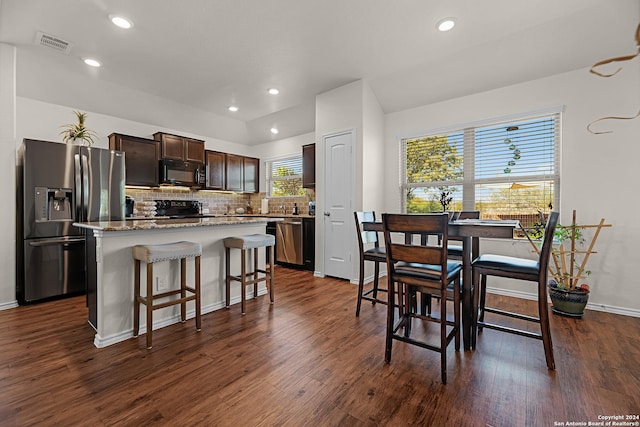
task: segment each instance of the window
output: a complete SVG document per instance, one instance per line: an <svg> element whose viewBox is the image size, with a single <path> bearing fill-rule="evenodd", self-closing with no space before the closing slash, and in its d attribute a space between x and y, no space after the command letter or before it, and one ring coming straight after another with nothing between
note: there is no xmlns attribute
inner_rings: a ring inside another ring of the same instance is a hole
<svg viewBox="0 0 640 427"><path fill-rule="evenodd" d="M305 190L302 186L302 156L290 156L292 157L283 158L267 161L266 165L267 175L266 179L267 181L268 196L273 197L299 196L305 194Z"/></svg>
<svg viewBox="0 0 640 427"><path fill-rule="evenodd" d="M401 140L401 184L403 211L409 213L431 212L446 210L480 210L482 218L507 219L518 219L526 227L531 227L539 218L539 212L546 214L558 205L559 189L559 164L558 160L560 119L559 111L550 114L514 119L498 123L483 123L465 126L457 129Z"/></svg>

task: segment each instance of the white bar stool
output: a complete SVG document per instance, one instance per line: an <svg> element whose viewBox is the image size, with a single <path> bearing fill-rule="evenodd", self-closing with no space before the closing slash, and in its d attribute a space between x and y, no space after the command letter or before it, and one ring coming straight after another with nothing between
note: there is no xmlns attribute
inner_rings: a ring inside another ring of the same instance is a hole
<svg viewBox="0 0 640 427"><path fill-rule="evenodd" d="M133 333L134 337L138 336L140 320L140 304L144 304L146 308L147 335L146 340L147 348L152 348L153 310L179 304L181 305L181 321L186 322L186 301L195 300L195 308L196 330L201 331L201 287L200 264L202 251L201 244L184 241L179 242L155 245L137 245L132 248L133 257L135 261L134 306L134 322ZM180 289L164 292L153 296L153 264L157 262L175 260L180 259ZM186 262L187 258L194 258L195 270L195 287L186 286ZM147 282L146 296L140 296L140 263L145 262L147 266L146 276ZM179 298L157 303L155 301L173 296L180 294Z"/></svg>
<svg viewBox="0 0 640 427"><path fill-rule="evenodd" d="M265 281L268 287L271 305L274 301L274 292L273 285L275 236L267 234L254 234L234 237L229 237L224 239L226 262L226 307L229 308L230 304L230 285L231 281L237 281L241 283L241 306L242 314L245 315L246 303L246 286L253 284L254 288L254 299L257 295L257 286L259 282ZM240 276L231 275L230 270L230 249L241 249L241 272ZM258 268L258 248L266 247L269 266L268 270ZM246 250L253 250L253 271L247 272L246 261ZM259 277L259 273L265 274L263 277Z"/></svg>

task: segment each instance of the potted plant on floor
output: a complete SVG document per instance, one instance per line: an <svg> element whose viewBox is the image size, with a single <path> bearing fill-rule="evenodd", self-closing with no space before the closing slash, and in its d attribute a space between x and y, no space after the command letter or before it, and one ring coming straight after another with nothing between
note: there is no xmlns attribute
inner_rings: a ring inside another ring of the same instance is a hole
<svg viewBox="0 0 640 427"><path fill-rule="evenodd" d="M582 317L589 297L589 285L582 281L591 273L586 267L591 254L597 253L594 250L595 244L602 228L611 226L611 224L605 224L603 217L598 224L590 225L577 224L576 213L574 209L571 226L557 225L554 235L554 246L551 252L551 261L549 265L549 271L551 278L549 282L549 293L552 303L552 312L571 317ZM531 239L529 239L538 254L540 250Z"/></svg>

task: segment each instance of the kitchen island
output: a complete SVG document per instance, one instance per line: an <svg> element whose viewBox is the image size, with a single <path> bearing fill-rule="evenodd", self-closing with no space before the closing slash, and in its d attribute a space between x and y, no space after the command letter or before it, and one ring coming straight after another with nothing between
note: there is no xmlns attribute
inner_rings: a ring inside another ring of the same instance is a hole
<svg viewBox="0 0 640 427"><path fill-rule="evenodd" d="M78 227L86 229L87 245L87 259L89 322L96 330L94 341L95 347L104 347L133 337L134 264L131 247L141 244L159 244L183 241L196 242L202 244L201 278L202 314L224 307L225 266L223 238L265 232L266 224L278 219L262 217L225 217L143 220L73 223ZM154 292L177 288L179 281L179 263L175 260L158 263L154 269ZM179 306L172 306L154 312L154 330L180 321ZM238 269L231 274L239 274L240 262L239 251L232 251L231 266ZM195 279L191 259L187 268L187 282L193 284ZM231 304L240 301L240 287L232 287ZM187 304L187 318L192 318L195 312L194 301ZM259 251L260 264L264 263L265 251ZM258 290L259 295L266 293L265 285L261 284ZM142 283L146 282L146 269L142 268ZM146 324L141 323L140 334L146 333ZM146 319L141 312L141 322Z"/></svg>

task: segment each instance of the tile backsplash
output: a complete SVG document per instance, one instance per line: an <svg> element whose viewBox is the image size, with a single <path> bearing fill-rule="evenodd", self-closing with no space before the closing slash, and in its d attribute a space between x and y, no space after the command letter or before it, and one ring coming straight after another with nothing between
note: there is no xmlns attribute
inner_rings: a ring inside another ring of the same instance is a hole
<svg viewBox="0 0 640 427"><path fill-rule="evenodd" d="M249 203L253 209L254 213L260 213L262 199L266 197L266 193L253 193L249 194L209 191L192 191L186 188L176 187L163 187L155 189L126 188L126 194L134 199L136 203L151 200L196 200L202 203L203 209L208 209L210 214L225 214L229 210L235 211L239 208L247 209ZM306 196L269 198L269 212L291 214L296 203L298 207L299 214L308 214L308 202L315 200L315 191L311 189L306 189Z"/></svg>

